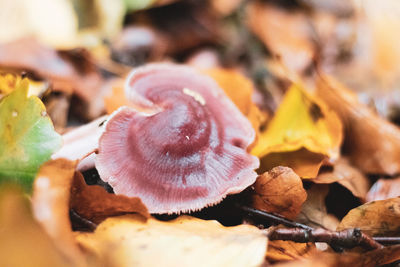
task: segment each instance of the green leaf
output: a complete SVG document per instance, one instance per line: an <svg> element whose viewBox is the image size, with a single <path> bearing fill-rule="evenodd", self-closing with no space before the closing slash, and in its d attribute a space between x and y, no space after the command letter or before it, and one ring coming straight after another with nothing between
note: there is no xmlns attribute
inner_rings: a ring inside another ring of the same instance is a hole
<svg viewBox="0 0 400 267"><path fill-rule="evenodd" d="M53 125L46 112L45 107L39 98L35 96L28 97L28 90L29 84L27 78L16 84L16 88L12 93L1 99L0 106L0 182L9 181L15 181L22 185L29 190L40 165L49 159L53 152L60 148L62 141L61 136L55 132Z"/></svg>

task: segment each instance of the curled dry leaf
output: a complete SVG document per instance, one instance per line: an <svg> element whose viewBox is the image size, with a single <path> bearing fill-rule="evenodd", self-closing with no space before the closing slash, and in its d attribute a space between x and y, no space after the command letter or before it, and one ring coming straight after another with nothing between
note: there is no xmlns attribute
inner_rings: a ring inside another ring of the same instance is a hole
<svg viewBox="0 0 400 267"><path fill-rule="evenodd" d="M89 187L85 182L81 173L75 172L71 190L70 208L80 216L97 224L99 223L108 217L131 213L136 213L141 215L145 218L151 217L146 208L139 198L128 197L121 195L117 195L107 192L103 187L95 185Z"/></svg>
<svg viewBox="0 0 400 267"><path fill-rule="evenodd" d="M312 179L312 182L320 184L329 184L337 182L352 192L353 195L362 200L365 201L369 188L370 184L368 178L364 175L357 169L353 167L349 164L348 160L344 158L341 158L333 164L333 171L322 172L314 179Z"/></svg>
<svg viewBox="0 0 400 267"><path fill-rule="evenodd" d="M303 148L313 153L323 155L326 157L316 156L310 157L310 164L306 164L307 168L296 169L295 166L302 166L297 161L299 160L303 162L309 159L304 157L288 157L294 159L293 163L289 162L287 157L285 161L297 174L303 178L313 178L315 177L324 158L328 158L336 159L339 154L339 150L342 139L342 126L341 122L335 113L325 105L322 101L306 92L299 84L293 84L287 92L280 106L265 131L260 134L257 144L251 152L261 158L266 157L265 161L268 165L268 158L271 153L279 153L298 152ZM310 166L319 167L315 169L309 168ZM319 164L316 159L320 159ZM275 156L274 160L278 159Z"/></svg>
<svg viewBox="0 0 400 267"><path fill-rule="evenodd" d="M58 159L47 162L41 167L34 184L34 191L32 200L35 217L43 226L50 236L57 240L57 243L68 256L74 256L74 254L80 254L76 250L74 238L72 237L71 224L69 218L69 211L71 209L80 216L93 222L98 223L110 216L115 216L130 213L136 213L140 214L145 218L149 217L148 211L139 198L132 198L109 193L103 188L99 186L88 186L80 173L75 171L77 162L64 159Z"/></svg>
<svg viewBox="0 0 400 267"><path fill-rule="evenodd" d="M253 143L256 133L249 122L213 79L189 67L172 64L152 64L132 71L125 84L125 94L134 107L122 107L112 114L106 124L104 132L100 138L98 154L96 156L96 166L101 178L112 186L115 193L141 198L151 213L175 213L200 209L220 202L226 195L240 192L253 183L257 175L254 169L259 167L259 160L247 152L249 145Z"/></svg>
<svg viewBox="0 0 400 267"><path fill-rule="evenodd" d="M298 243L290 241L274 240L272 241L268 241L268 248L267 252L266 257L269 262L273 262L286 261L297 260L303 258L309 257L314 254L317 250L316 246L312 243Z"/></svg>
<svg viewBox="0 0 400 267"><path fill-rule="evenodd" d="M359 228L368 235L377 236L377 235L384 236L400 236L400 197L370 202L353 209L344 217L336 229L341 230L351 228Z"/></svg>
<svg viewBox="0 0 400 267"><path fill-rule="evenodd" d="M64 159L59 159L44 163L39 170L33 186L33 190L32 205L35 219L38 221L50 237L54 240L57 247L70 259L74 261L77 266L83 262L83 257L77 245L73 235L69 218L69 208L70 190L77 162L71 161Z"/></svg>
<svg viewBox="0 0 400 267"><path fill-rule="evenodd" d="M18 69L32 72L50 81L54 89L65 92L69 94L74 93L88 103L96 98L99 89L103 80L100 74L96 69L96 67L91 64L90 55L83 51L73 50L60 53L51 48L39 43L38 41L32 38L24 38L10 43L0 44L0 66L5 68Z"/></svg>
<svg viewBox="0 0 400 267"><path fill-rule="evenodd" d="M326 75L322 75L319 79L317 87L317 94L333 109L338 113L344 123L345 129L345 137L344 148L350 159L353 164L364 172L393 175L400 172L400 132L399 128L389 122L378 116L366 106L360 103L354 94L334 79Z"/></svg>
<svg viewBox="0 0 400 267"><path fill-rule="evenodd" d="M303 178L309 178L317 176L321 166L324 164L327 157L322 154L311 152L304 148L296 151L290 152L283 152L271 153L261 159L260 167L259 171L263 171L270 170L277 166L290 166L297 174Z"/></svg>
<svg viewBox="0 0 400 267"><path fill-rule="evenodd" d="M266 172L258 177L254 186L255 191L252 197L253 201L253 207L268 212L276 213L289 219L295 219L300 212L302 205L307 200L307 194L303 187L301 179L293 170L287 167L283 167L279 166L274 168L270 171Z"/></svg>
<svg viewBox="0 0 400 267"><path fill-rule="evenodd" d="M38 223L33 218L28 199L23 194L21 191L15 188L6 186L3 184L0 188L0 227L1 231L0 238L0 265L5 266L58 266L63 267L72 266L79 266L71 259L66 258L61 252L64 249L60 247L57 248L52 240Z"/></svg>
<svg viewBox="0 0 400 267"><path fill-rule="evenodd" d="M299 72L303 71L308 67L312 60L314 53L314 46L310 39L311 28L306 15L296 11L291 12L273 5L263 3L259 2L252 2L248 7L247 18L250 28L263 42L272 53L280 57L285 66L292 70Z"/></svg>
<svg viewBox="0 0 400 267"><path fill-rule="evenodd" d="M125 216L109 218L100 224L93 234L89 233L82 233L77 235L78 242L88 251L95 254L105 262L115 267L130 266L157 266L162 262L162 266L258 266L264 261L267 245L267 239L261 230L249 225L242 225L234 227L225 227L215 221L208 221L186 216L182 216L172 221L164 222L149 218L146 223L141 216L135 215L125 215Z"/></svg>
<svg viewBox="0 0 400 267"><path fill-rule="evenodd" d="M366 197L367 202L373 201L380 200L386 200L384 199L399 197L400 195L400 177L393 179L379 179L370 189Z"/></svg>
<svg viewBox="0 0 400 267"><path fill-rule="evenodd" d="M312 256L295 261L273 265L279 267L332 267L341 266L364 267L369 267L382 266L400 260L400 245L396 245L394 246L384 247L380 249L376 249L368 252L360 253L348 252L342 253L320 252L315 252Z"/></svg>
<svg viewBox="0 0 400 267"><path fill-rule="evenodd" d="M329 191L329 185L322 185L315 184L311 188L307 190L307 201L303 204L302 209L296 221L306 224L312 227L319 228L319 227L331 230L335 230L339 222L335 216L328 214L325 202L325 199Z"/></svg>

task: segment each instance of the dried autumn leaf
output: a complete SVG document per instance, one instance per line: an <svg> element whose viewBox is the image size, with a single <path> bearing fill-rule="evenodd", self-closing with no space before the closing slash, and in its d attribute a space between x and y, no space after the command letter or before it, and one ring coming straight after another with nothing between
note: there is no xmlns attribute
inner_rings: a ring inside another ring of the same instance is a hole
<svg viewBox="0 0 400 267"><path fill-rule="evenodd" d="M43 164L40 169L34 183L33 190L32 205L35 219L38 221L50 237L56 240L55 245L69 258L74 260L74 264L78 264L83 261L83 257L75 241L72 231L71 223L69 217L69 209L70 189L77 162L63 159L49 161Z"/></svg>
<svg viewBox="0 0 400 267"><path fill-rule="evenodd" d="M252 204L255 208L269 212L275 213L290 219L295 219L300 212L302 205L307 200L307 194L303 187L301 179L293 170L287 167L283 167L279 166L274 168L270 171L266 172L258 177L254 186L255 191L252 197Z"/></svg>
<svg viewBox="0 0 400 267"><path fill-rule="evenodd" d="M291 241L273 240L268 242L268 248L267 252L266 257L269 262L287 261L294 260L309 257L318 250L313 243L298 243Z"/></svg>
<svg viewBox="0 0 400 267"><path fill-rule="evenodd" d="M13 42L0 44L0 66L6 69L18 69L32 72L51 82L53 88L57 91L62 91L68 94L74 93L88 105L92 102L97 102L100 97L98 93L102 83L104 82L102 77L92 62L90 54L81 50L57 51L50 47L43 45L31 37L13 41ZM81 114L89 117L97 116L100 114Z"/></svg>
<svg viewBox="0 0 400 267"><path fill-rule="evenodd" d="M107 113L108 114L110 114L117 110L119 107L124 106L131 106L130 102L125 95L124 86L124 80L122 79L118 79L113 81L108 85L111 87L110 94L106 95L104 98L104 102Z"/></svg>
<svg viewBox="0 0 400 267"><path fill-rule="evenodd" d="M33 218L32 213L29 207L29 202L20 190L10 187L4 186L0 188L0 227L1 231L0 238L0 266L30 266L34 267L47 266L57 266L64 267L70 266L74 263L63 256L60 250L57 249L53 241Z"/></svg>
<svg viewBox="0 0 400 267"><path fill-rule="evenodd" d="M327 156L317 153L313 153L303 148L293 152L284 152L272 153L265 156L261 159L260 167L259 171L263 172L264 171L270 170L275 167L280 165L285 166L289 166L299 175L304 178L317 176L320 168L323 164Z"/></svg>
<svg viewBox="0 0 400 267"><path fill-rule="evenodd" d="M337 182L352 192L353 195L362 200L365 201L369 188L370 184L368 178L364 175L357 169L350 165L347 159L341 158L333 164L333 171L324 172L320 173L315 179L312 179L312 182L320 184L329 184Z"/></svg>
<svg viewBox="0 0 400 267"><path fill-rule="evenodd" d="M98 226L94 233L81 233L77 235L78 242L88 251L96 255L111 266L157 266L161 264L165 266L258 266L263 262L267 245L267 239L261 230L249 225L242 225L234 227L225 227L215 221L207 221L187 216L182 216L172 221L164 222L149 218L146 223L141 216L135 215L125 215L125 216L109 218Z"/></svg>
<svg viewBox="0 0 400 267"><path fill-rule="evenodd" d="M323 74L318 81L317 94L333 109L338 113L344 123L345 129L345 139L344 143L345 151L354 165L363 171L369 173L378 173L392 175L400 172L400 129L384 119L379 117L371 110L366 106L360 103L352 92L331 77Z"/></svg>
<svg viewBox="0 0 400 267"><path fill-rule="evenodd" d="M392 263L400 259L400 245L396 245L394 246L384 247L380 249L376 249L368 252L360 253L348 252L342 253L320 252L315 253L311 256L307 258L303 258L299 260L275 265L273 266L282 267L332 267L341 266L364 267L369 267L382 266L386 264Z"/></svg>
<svg viewBox="0 0 400 267"><path fill-rule="evenodd" d="M147 209L139 198L132 197L128 197L121 195L117 195L109 193L102 187L96 185L92 186L87 186L81 173L76 172L73 181L71 191L70 208L82 217L91 221L97 224L99 223L108 217L131 213L137 213L146 218L151 217Z"/></svg>
<svg viewBox="0 0 400 267"><path fill-rule="evenodd" d="M103 188L99 186L88 186L80 173L75 171L77 161L70 161L63 158L49 161L42 165L34 183L34 190L32 202L35 216L52 238L54 238L65 253L73 258L79 258L79 254L71 230L71 223L69 217L70 208L80 216L95 223L99 223L107 217L130 213L137 213L147 218L149 214L146 208L142 203L139 198L131 198L119 195L109 193Z"/></svg>
<svg viewBox="0 0 400 267"><path fill-rule="evenodd" d="M400 53L399 51L400 41L394 33L400 31L400 22L399 18L400 12L400 6L398 1L394 0L384 0L378 5L372 0L366 0L361 2L355 1L359 18L359 23L364 25L359 31L360 38L368 38L363 42L368 44L367 50L364 53L361 64L365 65L371 70L371 74L381 81L382 86L396 86L400 73L400 69L398 63L400 59Z"/></svg>
<svg viewBox="0 0 400 267"><path fill-rule="evenodd" d="M366 197L367 202L379 200L384 200L390 198L394 198L400 196L400 177L398 177L394 179L379 179L370 189Z"/></svg>
<svg viewBox="0 0 400 267"><path fill-rule="evenodd" d="M17 84L16 89L9 95L1 99L0 108L0 180L14 180L22 184L25 188L29 189L40 165L50 158L51 154L61 146L61 136L55 132L51 121L47 114L44 106L40 99L35 96L28 97L28 81L24 80Z"/></svg>
<svg viewBox="0 0 400 267"><path fill-rule="evenodd" d="M285 66L292 70L300 72L305 70L312 60L315 49L310 37L311 29L310 25L305 14L295 11L291 12L273 5L260 2L253 2L248 5L247 17L250 28L274 54L280 57Z"/></svg>
<svg viewBox="0 0 400 267"><path fill-rule="evenodd" d="M260 134L257 144L251 152L261 158L273 153L278 153L297 152L303 148L315 154L320 154L334 159L338 157L340 145L342 140L342 125L336 114L317 98L310 95L299 85L293 84L289 89L275 115L269 124L266 130ZM297 174L304 178L310 178L318 170L312 170L308 172L300 173L294 166L298 165L294 157L294 162L287 165L293 168ZM321 166L316 164L316 157L312 157L311 160L314 166ZM306 160L300 157L299 160Z"/></svg>
<svg viewBox="0 0 400 267"><path fill-rule="evenodd" d="M296 221L306 224L312 227L318 228L319 227L331 230L335 230L339 222L335 216L328 214L325 202L326 196L328 195L329 189L328 185L322 185L315 184L311 188L307 190L307 201L303 204L302 209Z"/></svg>
<svg viewBox="0 0 400 267"><path fill-rule="evenodd" d="M368 235L377 235L400 236L400 197L370 202L353 209L343 218L337 228L338 231L350 228L359 228Z"/></svg>

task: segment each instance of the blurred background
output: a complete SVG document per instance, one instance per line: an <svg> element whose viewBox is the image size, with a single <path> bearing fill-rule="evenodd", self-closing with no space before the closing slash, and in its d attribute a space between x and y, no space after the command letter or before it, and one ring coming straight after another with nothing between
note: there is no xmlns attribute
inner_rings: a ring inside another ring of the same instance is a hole
<svg viewBox="0 0 400 267"><path fill-rule="evenodd" d="M252 79L259 92L253 97L265 111L272 113L286 90L288 77L310 78L318 70L328 73L358 93L359 98L383 116L395 122L400 122L400 97L398 93L400 79L400 2L395 0L374 1L370 0L282 0L278 1L214 0L9 0L0 0L0 66L3 72L23 71L34 80L40 82L35 89L37 95L42 97L58 130L63 131L69 120L88 121L105 112L103 98L132 67L155 61L172 61L186 63L201 68L223 67L236 69ZM2 87L0 94L5 94L7 85Z"/></svg>

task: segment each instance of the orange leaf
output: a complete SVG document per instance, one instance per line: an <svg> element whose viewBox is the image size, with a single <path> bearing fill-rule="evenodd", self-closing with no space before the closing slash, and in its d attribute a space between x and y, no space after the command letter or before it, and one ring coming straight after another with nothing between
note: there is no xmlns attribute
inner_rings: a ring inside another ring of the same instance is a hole
<svg viewBox="0 0 400 267"><path fill-rule="evenodd" d="M131 105L128 99L126 98L124 90L124 84L123 80L116 80L112 82L111 81L110 87L111 85L112 90L111 94L104 97L105 109L106 107L107 114L110 114L122 106L131 106Z"/></svg>
<svg viewBox="0 0 400 267"><path fill-rule="evenodd" d="M258 209L279 214L289 219L295 219L300 212L302 204L304 203L307 197L306 191L305 191L300 177L289 168L280 166L274 168L270 171L263 174L258 177L254 186L255 193L253 196L253 206Z"/></svg>
<svg viewBox="0 0 400 267"><path fill-rule="evenodd" d="M97 185L89 186L85 183L82 173L76 172L74 176L73 184L71 190L71 194L70 207L78 214L84 218L89 220L95 223L99 223L108 217L130 213L137 213L146 218L151 217L146 207L141 201L140 198L130 197L108 193L105 189Z"/></svg>
<svg viewBox="0 0 400 267"><path fill-rule="evenodd" d="M377 115L365 105L359 102L355 94L331 77L324 75L318 81L317 92L318 96L322 99L334 110L338 113L344 123L345 132L344 149L353 164L364 172L378 174L387 174L392 175L400 172L400 132L399 128Z"/></svg>

